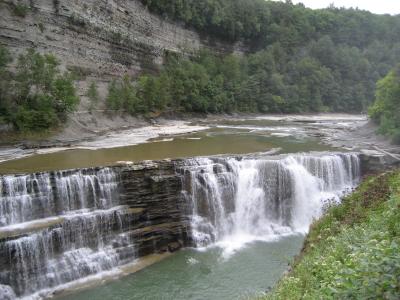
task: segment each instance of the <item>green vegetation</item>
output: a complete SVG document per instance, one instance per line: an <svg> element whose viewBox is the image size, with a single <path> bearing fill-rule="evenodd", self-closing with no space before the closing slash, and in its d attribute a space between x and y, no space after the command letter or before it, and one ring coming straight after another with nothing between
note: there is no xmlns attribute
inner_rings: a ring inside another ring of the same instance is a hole
<svg viewBox="0 0 400 300"><path fill-rule="evenodd" d="M54 56L47 54L43 55L31 49L24 54L19 56L17 61L15 73L9 66L12 60L8 50L4 47L0 47L0 119L5 123L11 123L17 131L22 131L45 130L57 126L60 122L65 120L68 112L72 111L79 102L73 82L72 77L67 73L62 74L58 68L58 62Z"/></svg>
<svg viewBox="0 0 400 300"><path fill-rule="evenodd" d="M367 178L355 192L344 199L342 204L330 208L324 217L314 223L306 239L302 253L293 266L293 270L280 281L277 286L265 299L398 299L400 292L400 170L375 177Z"/></svg>
<svg viewBox="0 0 400 300"><path fill-rule="evenodd" d="M282 2L259 0L187 0L165 1L140 0L151 11L195 29L209 38L211 44L214 36L228 43L241 42L245 55L221 54L204 51L189 56L167 53L165 58L166 64L156 75L149 66L153 62L144 54L142 67L151 69L152 74L143 74L137 78L124 77L110 83L107 104L110 110L119 110L134 114L169 111L210 113L233 112L289 113L306 112L365 112L374 100L376 84L400 60L400 16L378 15L354 9L339 9L334 7L318 10L311 10L300 4L294 5L290 1ZM65 97L56 93L56 87L64 88L72 93L71 99L76 97L71 80L84 79L91 71L77 66L68 67L73 75L59 74L55 58L31 54L26 54L33 60L43 60L36 68L43 68L44 74L49 70L52 83L43 86L32 77L33 81L25 80L30 87L27 99L15 101L9 99L22 99L19 90L23 76L11 73L6 66L3 71L10 74L1 79L2 98L9 100L0 102L0 122L11 122L18 130L30 130L34 128L47 128L56 125L74 105L61 106L56 103L64 101L53 97ZM371 110L371 116L381 124L381 132L400 141L398 105L392 110L395 100L381 100L390 96L385 91L394 79L383 79L378 85L377 102ZM123 51L112 50L110 55L117 61L128 66L132 63ZM77 30L85 26L84 19L73 13L67 20ZM115 32L112 36L113 43L122 44L130 42L121 33ZM59 87L61 78L65 78L64 87ZM59 1L52 1L55 8L59 7ZM19 74L22 66L19 61L17 68ZM45 28L39 24L39 28L42 32ZM73 104L78 100L66 101Z"/></svg>
<svg viewBox="0 0 400 300"><path fill-rule="evenodd" d="M382 79L377 83L376 98L375 102L369 110L369 114L372 119L379 124L379 132L392 138L394 143L400 144L400 66L391 71Z"/></svg>
<svg viewBox="0 0 400 300"><path fill-rule="evenodd" d="M358 112L364 111L371 101L369 93L373 91L373 79L359 81L346 75L341 75L341 67L332 62L329 68L325 66L317 59L313 57L291 57L289 53L277 43L262 51L241 57L235 55L217 56L204 50L190 58L179 56L169 56L165 65L158 75L144 75L139 77L137 85L132 86L132 91L142 104L134 109L129 109L130 113L147 112L155 109L162 110L214 113L239 111L246 112L280 113L333 111ZM364 60L357 56L358 50L343 47L331 52L331 61L346 60L346 65L359 61L357 74L369 75L360 70L365 70ZM330 44L329 38L325 38L309 45L309 51L319 53L320 49L325 43ZM322 49L324 59L330 54ZM115 105L110 108L116 109Z"/></svg>
<svg viewBox="0 0 400 300"><path fill-rule="evenodd" d="M99 95L97 86L96 82L92 81L86 94L86 95L89 99L90 102L89 111L92 111L94 107L95 107L99 100Z"/></svg>
<svg viewBox="0 0 400 300"><path fill-rule="evenodd" d="M362 48L377 41L398 41L400 25L399 17L375 15L369 12L352 9L340 9L332 6L327 9L313 10L305 8L303 4L293 5L292 1L280 2L260 0L177 0L173 1L167 0L140 0L149 10L166 18L182 22L186 25L206 34L232 41L242 40L254 47L260 49L278 42L285 48L294 49L299 46L304 46L313 40L317 40L328 34L335 44L342 44Z"/></svg>
<svg viewBox="0 0 400 300"><path fill-rule="evenodd" d="M26 16L30 9L30 7L24 4L23 4L17 3L19 4L12 4L12 10L13 14L19 17L23 17L22 18Z"/></svg>
<svg viewBox="0 0 400 300"><path fill-rule="evenodd" d="M150 11L183 23L205 34L227 40L231 42L240 41L248 51L243 58L225 57L205 57L204 53L190 60L183 58L168 65L169 70L154 78L155 82L177 74L194 75L190 80L199 80L190 92L180 103L179 108L190 111L233 111L284 112L332 111L353 112L365 111L374 99L375 83L381 78L398 62L400 54L400 16L374 15L368 12L351 9L339 9L332 7L320 10L312 10L300 5L293 5L289 0L285 3L260 0L196 0L163 1L141 0ZM164 100L167 104L170 97L191 85L182 86L181 75L176 83L172 77L166 79L170 83L169 94ZM237 77L231 78L224 75L231 72ZM226 60L233 63L226 67L222 66ZM194 68L200 75L191 74ZM213 99L213 92L220 97ZM189 71L183 70L183 66L187 66ZM210 86L206 81L215 84ZM209 93L204 89L212 89ZM218 66L213 67L210 62Z"/></svg>

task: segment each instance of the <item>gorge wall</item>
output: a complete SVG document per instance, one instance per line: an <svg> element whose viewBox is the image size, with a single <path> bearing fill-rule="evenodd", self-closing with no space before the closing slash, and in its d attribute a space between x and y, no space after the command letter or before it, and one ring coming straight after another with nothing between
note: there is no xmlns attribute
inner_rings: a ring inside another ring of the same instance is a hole
<svg viewBox="0 0 400 300"><path fill-rule="evenodd" d="M360 161L357 154L322 153L274 156L261 155L233 156L155 161L145 161L140 163L110 167L47 172L23 175L5 175L0 177L0 298L6 295L45 297L67 284L116 270L140 257L153 253L172 252L187 246L203 247L225 240L235 240L243 243L291 233L306 232L311 221L322 213L323 206L338 199L356 185L360 177Z"/></svg>
<svg viewBox="0 0 400 300"><path fill-rule="evenodd" d="M194 31L186 29L178 24L170 22L152 14L137 0L63 1L49 0L16 0L12 1L0 1L0 43L9 46L13 53L19 53L28 48L34 48L38 51L45 53L52 53L57 56L64 67L71 70L75 70L99 82L108 81L113 77L125 74L134 75L143 70L153 70L163 63L164 58L171 52L185 53L189 54L201 47L212 47L214 51L225 52L240 50L240 46L227 44L208 38L202 38ZM18 16L15 10L17 6L24 6L28 8L26 16Z"/></svg>
<svg viewBox="0 0 400 300"><path fill-rule="evenodd" d="M0 44L8 47L14 59L27 49L32 48L42 53L53 53L61 64L61 68L77 74L76 84L81 101L76 111L70 114L68 121L61 132L52 137L52 141L59 141L67 143L96 136L101 133L132 126L145 126L147 122L126 114L109 116L103 112L107 109L104 101L108 94L108 85L113 78L119 78L126 74L134 76L143 71L153 71L158 69L170 53L182 53L189 55L201 48L212 48L213 52L242 52L243 45L225 43L209 37L202 37L194 31L150 13L138 0L60 1L56 0L1 0L0 5ZM93 110L91 101L86 97L90 82L96 82L99 100ZM19 6L28 8L25 15L17 15L16 10Z"/></svg>

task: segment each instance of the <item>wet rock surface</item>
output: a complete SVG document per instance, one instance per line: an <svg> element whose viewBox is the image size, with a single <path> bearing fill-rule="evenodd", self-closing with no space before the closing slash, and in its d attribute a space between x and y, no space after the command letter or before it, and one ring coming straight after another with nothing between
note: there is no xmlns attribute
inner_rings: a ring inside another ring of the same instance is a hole
<svg viewBox="0 0 400 300"><path fill-rule="evenodd" d="M124 265L148 254L177 251L182 247L191 245L188 231L189 227L186 203L181 194L181 177L175 171L175 162L167 160L154 162L146 161L135 164L122 164L114 167L84 169L22 175L6 175L0 177L0 263L0 283L3 284L0 298L13 292L18 296L30 295L38 291L51 288Z"/></svg>

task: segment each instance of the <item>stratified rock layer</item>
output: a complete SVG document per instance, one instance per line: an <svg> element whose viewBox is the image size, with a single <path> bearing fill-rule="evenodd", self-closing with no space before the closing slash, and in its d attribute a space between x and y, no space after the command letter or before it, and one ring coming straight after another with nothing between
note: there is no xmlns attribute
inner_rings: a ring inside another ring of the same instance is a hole
<svg viewBox="0 0 400 300"><path fill-rule="evenodd" d="M228 52L240 49L232 45L214 40L201 39L197 33L172 22L167 21L158 16L150 14L147 9L138 0L78 1L30 0L32 1L0 1L0 43L9 46L13 52L20 52L28 48L34 48L41 52L51 53L55 54L66 68L77 71L84 76L89 75L107 81L107 77L120 76L126 73L134 74L141 70L152 70L161 64L168 53L174 52L190 54L201 47L211 47L218 52ZM24 5L29 8L25 16L18 16L15 12L15 5Z"/></svg>
<svg viewBox="0 0 400 300"><path fill-rule="evenodd" d="M0 177L0 283L6 286L11 286L17 296L30 295L38 291L55 287L129 263L140 257L153 253L172 252L191 244L186 203L181 193L182 187L181 177L175 170L175 162L166 160L157 162L144 162L132 165L103 168L95 168L20 175L8 175Z"/></svg>

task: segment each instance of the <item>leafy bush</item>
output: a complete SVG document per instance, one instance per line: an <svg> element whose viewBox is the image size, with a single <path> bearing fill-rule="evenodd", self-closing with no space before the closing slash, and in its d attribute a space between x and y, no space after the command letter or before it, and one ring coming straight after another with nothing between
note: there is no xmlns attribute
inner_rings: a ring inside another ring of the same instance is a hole
<svg viewBox="0 0 400 300"><path fill-rule="evenodd" d="M19 4L13 4L12 9L13 14L19 17L25 17L29 11L30 9L28 5L17 3Z"/></svg>
<svg viewBox="0 0 400 300"><path fill-rule="evenodd" d="M131 114L133 114L145 112L141 102L137 96L136 91L129 77L130 76L124 76L122 80L114 80L110 83L108 95L106 101L108 107L112 110L123 110Z"/></svg>
<svg viewBox="0 0 400 300"><path fill-rule="evenodd" d="M69 16L68 20L70 24L75 26L80 27L82 28L86 26L86 22L84 18L81 16L74 13L73 13Z"/></svg>
<svg viewBox="0 0 400 300"><path fill-rule="evenodd" d="M99 99L99 95L97 86L96 82L92 81L86 94L86 95L89 99L90 103L89 109L91 112L97 103L98 103Z"/></svg>
<svg viewBox="0 0 400 300"><path fill-rule="evenodd" d="M379 124L379 132L392 138L394 142L400 144L400 66L390 72L382 79L378 81L377 86L375 103L370 107L369 112L370 117L377 123Z"/></svg>
<svg viewBox="0 0 400 300"><path fill-rule="evenodd" d="M8 76L1 76L0 85L0 117L8 122L13 124L16 130L23 131L44 130L59 125L60 121L65 121L68 113L74 110L79 102L71 75L67 73L61 74L58 68L58 60L52 55L38 53L31 49L24 54L19 56L18 59L15 72L11 72L8 67L10 60L10 56L6 48L0 46L0 73Z"/></svg>

